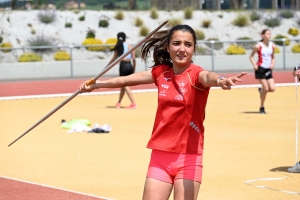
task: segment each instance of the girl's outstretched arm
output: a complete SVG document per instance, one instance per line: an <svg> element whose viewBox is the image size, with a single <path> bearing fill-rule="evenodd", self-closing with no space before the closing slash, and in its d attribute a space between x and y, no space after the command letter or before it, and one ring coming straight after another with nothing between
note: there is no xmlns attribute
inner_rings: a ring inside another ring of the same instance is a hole
<svg viewBox="0 0 300 200"><path fill-rule="evenodd" d="M80 85L79 89L81 93L86 92L90 92L94 90L94 89L103 88L118 88L128 86L132 86L137 85L154 83L152 76L151 70L146 71L137 73L127 76L123 76L110 79L101 81L102 80L96 80L95 84L87 85L88 80L84 82Z"/></svg>

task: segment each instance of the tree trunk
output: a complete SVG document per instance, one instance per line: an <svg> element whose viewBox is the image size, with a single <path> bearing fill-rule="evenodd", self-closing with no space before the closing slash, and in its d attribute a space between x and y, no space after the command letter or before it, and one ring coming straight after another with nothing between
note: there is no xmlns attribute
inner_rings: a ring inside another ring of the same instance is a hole
<svg viewBox="0 0 300 200"><path fill-rule="evenodd" d="M151 0L151 7L155 7L158 8L158 0Z"/></svg>
<svg viewBox="0 0 300 200"><path fill-rule="evenodd" d="M79 9L81 9L80 3L81 4L80 0L77 0L78 8Z"/></svg>
<svg viewBox="0 0 300 200"><path fill-rule="evenodd" d="M17 1L18 0L11 0L11 9L13 10L17 9L17 3L16 5Z"/></svg>
<svg viewBox="0 0 300 200"><path fill-rule="evenodd" d="M136 0L128 0L128 8L129 10L133 10L137 9L137 5Z"/></svg>
<svg viewBox="0 0 300 200"><path fill-rule="evenodd" d="M272 0L272 9L277 9L278 7L278 0Z"/></svg>
<svg viewBox="0 0 300 200"><path fill-rule="evenodd" d="M221 1L220 0L216 0L216 10L221 10Z"/></svg>

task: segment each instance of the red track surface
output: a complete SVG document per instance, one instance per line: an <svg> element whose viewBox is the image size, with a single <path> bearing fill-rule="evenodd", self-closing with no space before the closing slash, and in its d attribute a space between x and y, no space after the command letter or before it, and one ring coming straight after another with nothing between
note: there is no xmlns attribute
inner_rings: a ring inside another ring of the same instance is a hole
<svg viewBox="0 0 300 200"><path fill-rule="evenodd" d="M11 96L36 95L51 94L72 93L76 92L80 84L87 79L69 79L67 80L46 80L34 81L12 82L0 82L0 97ZM274 71L273 74L276 83L290 83L295 82L291 71ZM253 72L251 72L243 78L243 82L237 84L258 84L258 80L255 80ZM149 84L148 85L136 86L130 88L132 89L147 89L156 88L155 84ZM219 73L227 77L236 75L236 73ZM109 91L118 90L120 89L100 89L103 91Z"/></svg>
<svg viewBox="0 0 300 200"><path fill-rule="evenodd" d="M0 177L0 199L3 200L68 200L66 199L75 200L106 200L106 199L77 193L69 191L62 190L49 187L26 182L23 182L5 178Z"/></svg>

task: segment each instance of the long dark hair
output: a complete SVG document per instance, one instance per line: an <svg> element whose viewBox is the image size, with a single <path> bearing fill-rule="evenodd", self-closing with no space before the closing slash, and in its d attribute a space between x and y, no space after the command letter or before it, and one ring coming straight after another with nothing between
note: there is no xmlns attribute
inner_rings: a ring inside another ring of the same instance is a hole
<svg viewBox="0 0 300 200"><path fill-rule="evenodd" d="M119 32L117 35L117 43L113 49L111 50L114 51L116 50L117 52L117 56L120 57L124 52L124 48L123 43L125 42L126 38L126 34L123 32Z"/></svg>
<svg viewBox="0 0 300 200"><path fill-rule="evenodd" d="M165 64L173 67L172 60L170 57L170 55L167 50L167 47L170 43L171 38L174 32L179 30L186 31L190 32L192 34L194 42L194 48L196 48L196 35L194 30L188 25L177 25L175 26L169 30L163 30L156 33L147 41L143 44L141 51L141 57L146 63L147 61L147 57L150 53L151 48L153 47L154 49L153 54L154 66L161 64Z"/></svg>
<svg viewBox="0 0 300 200"><path fill-rule="evenodd" d="M261 33L261 35L263 35L268 31L270 31L270 29L263 29ZM263 42L263 39L261 39L260 42Z"/></svg>

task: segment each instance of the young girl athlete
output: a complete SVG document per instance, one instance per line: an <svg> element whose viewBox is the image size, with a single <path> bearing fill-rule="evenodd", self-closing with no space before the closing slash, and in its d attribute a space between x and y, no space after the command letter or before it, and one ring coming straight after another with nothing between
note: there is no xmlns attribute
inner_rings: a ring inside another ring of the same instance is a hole
<svg viewBox="0 0 300 200"><path fill-rule="evenodd" d="M120 62L119 71L119 75L122 76L127 76L133 74L135 71L136 64L135 51L132 52L132 53L127 56ZM118 39L117 43L113 50L114 54L108 65L115 61L115 60L123 54L127 52L131 47L131 45L126 43L126 34L123 32L119 32L117 35L117 39ZM116 105L116 109L121 107L121 102L124 96L125 92L125 90L132 104L127 107L128 108L136 108L137 106L132 93L129 87L125 86L120 88L119 100L118 101ZM131 63L131 59L132 61L134 63Z"/></svg>
<svg viewBox="0 0 300 200"><path fill-rule="evenodd" d="M203 124L205 117L205 109L210 87L220 87L224 90L229 90L247 73L244 72L236 76L227 78L222 77L215 73L207 71L192 62L192 57L195 52L196 46L196 36L194 31L189 25L178 25L169 30L160 31L153 35L142 47L142 59L147 61L147 55L151 53L150 49L154 48L153 53L154 65L151 70L103 81L97 80L96 83L88 86L85 81L79 88L81 92L89 92L95 89L102 88L113 88L143 84L155 83L158 89L158 105L152 135L147 145L152 151L151 157L144 187L143 200L168 200L173 188L174 188L174 199L196 200L202 180L202 166L204 139L204 128Z"/></svg>
<svg viewBox="0 0 300 200"><path fill-rule="evenodd" d="M262 87L259 88L261 102L260 103L260 107L259 112L263 114L266 114L264 106L265 99L268 92L274 92L275 90L275 83L272 75L272 71L274 68L275 61L274 52L274 44L270 41L271 35L271 31L268 29L264 29L261 33L262 40L257 44L255 46L250 56L250 60L253 66L255 73L255 78L258 79ZM256 52L258 55L258 60L256 63L253 58Z"/></svg>

